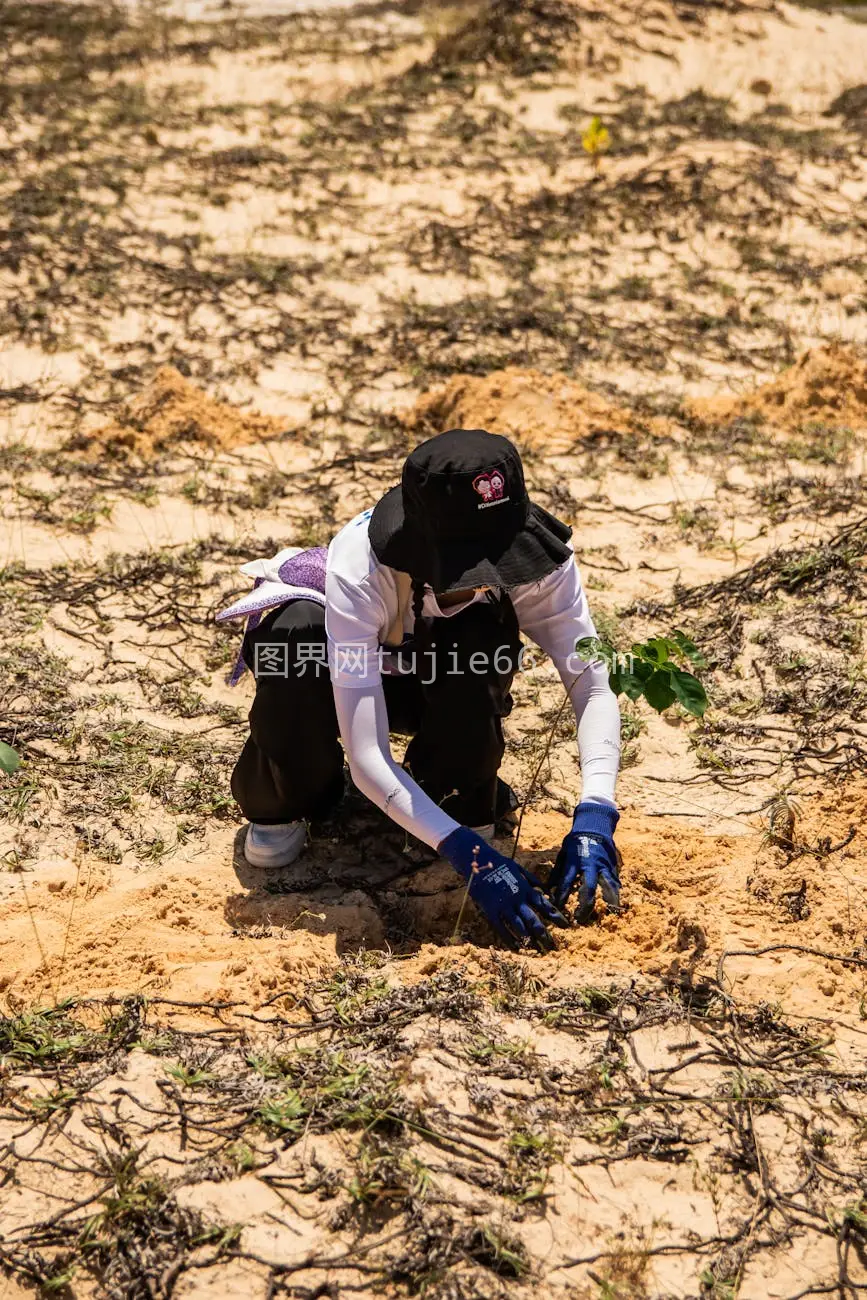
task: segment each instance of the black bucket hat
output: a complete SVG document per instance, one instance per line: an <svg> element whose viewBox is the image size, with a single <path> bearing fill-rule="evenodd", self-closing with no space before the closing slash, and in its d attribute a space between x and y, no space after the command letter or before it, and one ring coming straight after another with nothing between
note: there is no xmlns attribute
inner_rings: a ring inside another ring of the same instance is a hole
<svg viewBox="0 0 867 1300"><path fill-rule="evenodd" d="M452 429L423 442L406 459L400 485L387 492L374 508L369 525L369 541L379 562L429 584L437 592L484 586L507 589L545 577L568 559L572 552L566 544L572 529L529 500L519 452L507 438L481 430Z"/></svg>

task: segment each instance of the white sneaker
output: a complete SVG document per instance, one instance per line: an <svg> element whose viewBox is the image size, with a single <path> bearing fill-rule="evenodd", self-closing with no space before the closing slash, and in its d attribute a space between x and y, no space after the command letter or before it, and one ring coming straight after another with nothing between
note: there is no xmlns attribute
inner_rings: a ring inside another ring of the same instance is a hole
<svg viewBox="0 0 867 1300"><path fill-rule="evenodd" d="M248 826L244 844L244 855L247 862L254 867L263 868L275 868L288 866L298 858L306 843L307 831L304 821L296 821L287 824L263 825L252 823Z"/></svg>
<svg viewBox="0 0 867 1300"><path fill-rule="evenodd" d="M495 823L491 823L482 826L472 827L470 829L484 840L489 841L493 838L495 831Z"/></svg>

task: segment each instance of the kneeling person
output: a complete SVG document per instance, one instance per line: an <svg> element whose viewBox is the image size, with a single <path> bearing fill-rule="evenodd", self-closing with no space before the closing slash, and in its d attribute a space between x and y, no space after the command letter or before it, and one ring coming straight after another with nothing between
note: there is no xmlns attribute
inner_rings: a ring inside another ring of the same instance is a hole
<svg viewBox="0 0 867 1300"><path fill-rule="evenodd" d="M489 844L507 789L497 778L505 748L502 721L512 707L510 688L522 654L523 631L551 657L570 696L577 724L583 788L571 831L564 839L550 885L555 904L562 907L578 884L578 921L593 916L597 883L609 908L619 908L614 790L619 758L619 711L603 665L583 663L574 652L578 640L595 634L572 550L569 528L528 499L519 453L506 438L480 431L450 430L416 447L405 463L401 484L341 530L326 549L281 552L275 559L244 566L258 580L255 591L220 617L251 613L242 656L257 678L249 736L232 776L232 792L250 822L245 843L246 860L258 867L281 867L294 861L306 841L305 821L327 817L343 793L343 744L355 785L400 826L435 849L468 881L470 895L508 946L552 946L546 925L565 923L531 874ZM402 768L391 756L389 730L412 735Z"/></svg>

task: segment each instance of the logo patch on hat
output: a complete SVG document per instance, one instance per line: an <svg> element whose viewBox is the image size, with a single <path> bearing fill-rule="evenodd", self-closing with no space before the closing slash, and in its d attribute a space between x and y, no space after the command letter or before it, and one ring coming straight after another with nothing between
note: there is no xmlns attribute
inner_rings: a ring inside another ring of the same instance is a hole
<svg viewBox="0 0 867 1300"><path fill-rule="evenodd" d="M504 495L506 486L504 476L500 470L494 469L480 473L473 481L473 489L483 498L478 507L480 509L507 501L508 497Z"/></svg>

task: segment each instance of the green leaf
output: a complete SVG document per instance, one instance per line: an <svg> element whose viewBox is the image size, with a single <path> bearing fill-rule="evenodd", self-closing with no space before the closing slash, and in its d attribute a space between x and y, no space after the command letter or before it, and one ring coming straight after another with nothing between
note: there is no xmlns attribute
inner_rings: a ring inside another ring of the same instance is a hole
<svg viewBox="0 0 867 1300"><path fill-rule="evenodd" d="M662 666L668 662L674 643L663 637L655 637L642 644L633 647L633 651L643 659L657 666Z"/></svg>
<svg viewBox="0 0 867 1300"><path fill-rule="evenodd" d="M708 706L709 702L704 688L699 680L692 674L677 668L670 669L671 687L677 699L681 704L692 716L702 717Z"/></svg>
<svg viewBox="0 0 867 1300"><path fill-rule="evenodd" d="M671 681L671 669L659 669L652 674L644 686L644 695L651 707L661 713L673 703L676 697Z"/></svg>
<svg viewBox="0 0 867 1300"><path fill-rule="evenodd" d="M617 661L617 666L614 671L609 674L609 683L615 694L624 693L630 700L635 701L641 697L645 690L645 684L654 671L652 667L638 659L633 659L631 669L628 665L628 661L625 657Z"/></svg>
<svg viewBox="0 0 867 1300"><path fill-rule="evenodd" d="M697 648L694 642L684 634L681 630L677 629L672 634L672 640L680 651L682 655L697 667L707 667L707 662L704 656Z"/></svg>
<svg viewBox="0 0 867 1300"><path fill-rule="evenodd" d="M14 774L20 766L20 758L16 751L10 746L4 742L0 741L0 770L8 775Z"/></svg>
<svg viewBox="0 0 867 1300"><path fill-rule="evenodd" d="M624 694L631 700L636 701L643 692L643 684L624 669L620 668L609 674L609 686L615 695Z"/></svg>

